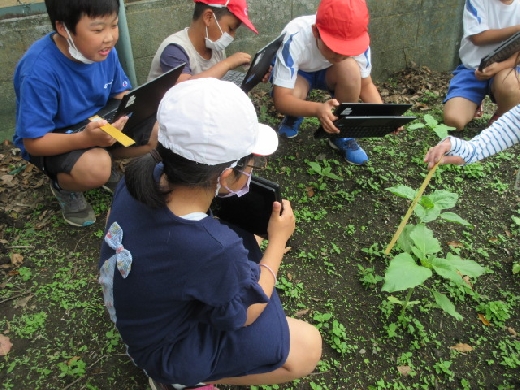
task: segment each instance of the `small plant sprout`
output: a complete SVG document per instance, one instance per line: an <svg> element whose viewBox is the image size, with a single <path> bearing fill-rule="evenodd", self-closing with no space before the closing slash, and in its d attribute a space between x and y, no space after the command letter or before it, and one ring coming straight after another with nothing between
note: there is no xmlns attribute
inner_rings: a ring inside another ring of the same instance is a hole
<svg viewBox="0 0 520 390"><path fill-rule="evenodd" d="M426 123L416 123L412 124L407 127L408 130L414 130L424 128L426 127L436 133L439 138L443 139L448 135L448 131L455 130L455 127L454 127L439 123L432 115L426 114L423 118Z"/></svg>

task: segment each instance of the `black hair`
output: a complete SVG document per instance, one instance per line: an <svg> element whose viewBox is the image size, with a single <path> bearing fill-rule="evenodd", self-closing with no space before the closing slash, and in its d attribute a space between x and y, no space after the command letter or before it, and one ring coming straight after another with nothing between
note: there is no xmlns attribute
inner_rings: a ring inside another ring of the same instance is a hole
<svg viewBox="0 0 520 390"><path fill-rule="evenodd" d="M225 163L214 165L201 164L178 155L165 147L158 142L156 150L164 165L164 171L169 187L161 187L154 176L154 169L157 163L157 159L152 152L132 160L125 169L125 182L129 192L135 199L153 208L160 208L165 206L168 195L173 191L175 186L182 186L210 188L215 185L219 175L235 161L230 161ZM235 177L240 176L240 171L252 157L251 155L242 158L233 169Z"/></svg>
<svg viewBox="0 0 520 390"><path fill-rule="evenodd" d="M215 15L216 19L219 20L224 16L227 15L235 15L226 7L212 7L206 4L200 2L196 2L192 19L194 21L198 20L206 9L210 8Z"/></svg>
<svg viewBox="0 0 520 390"><path fill-rule="evenodd" d="M52 25L52 27L56 32L56 22L63 22L68 29L74 34L76 31L76 27L79 21L83 16L94 17L110 15L119 12L120 0L45 0L46 9Z"/></svg>

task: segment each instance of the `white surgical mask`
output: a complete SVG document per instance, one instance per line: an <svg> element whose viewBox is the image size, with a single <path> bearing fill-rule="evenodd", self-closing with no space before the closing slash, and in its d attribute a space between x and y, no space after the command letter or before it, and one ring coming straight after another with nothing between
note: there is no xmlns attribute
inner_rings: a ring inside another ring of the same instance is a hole
<svg viewBox="0 0 520 390"><path fill-rule="evenodd" d="M210 40L209 38L208 29L206 25L206 32L205 43L206 47L212 50L221 51L225 49L234 39L231 35L226 32L223 32L214 14L213 14L216 23L218 27L222 34L220 38L215 41Z"/></svg>
<svg viewBox="0 0 520 390"><path fill-rule="evenodd" d="M66 26L64 24L65 32L66 30L68 36L66 39L68 43L69 47L68 48L69 54L76 60L81 62L85 64L91 64L95 62L96 61L90 60L87 58L78 50L73 41L70 33Z"/></svg>

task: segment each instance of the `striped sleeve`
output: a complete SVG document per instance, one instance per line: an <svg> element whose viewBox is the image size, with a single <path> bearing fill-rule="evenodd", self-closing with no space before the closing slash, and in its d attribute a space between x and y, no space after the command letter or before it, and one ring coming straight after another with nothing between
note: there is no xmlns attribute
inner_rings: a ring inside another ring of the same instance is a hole
<svg viewBox="0 0 520 390"><path fill-rule="evenodd" d="M467 141L453 137L449 137L452 146L450 152L447 153L448 156L458 156L462 158L466 164L473 163L493 155L510 147L515 144L520 142L520 106L519 104L503 115L490 126L472 139Z"/></svg>

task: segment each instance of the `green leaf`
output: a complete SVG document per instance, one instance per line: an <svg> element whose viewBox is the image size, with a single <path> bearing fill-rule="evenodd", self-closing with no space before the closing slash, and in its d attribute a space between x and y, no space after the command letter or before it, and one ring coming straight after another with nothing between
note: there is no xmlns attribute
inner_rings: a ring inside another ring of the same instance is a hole
<svg viewBox="0 0 520 390"><path fill-rule="evenodd" d="M513 216L511 217L514 222L516 225L520 225L520 218L515 216Z"/></svg>
<svg viewBox="0 0 520 390"><path fill-rule="evenodd" d="M435 272L441 276L458 284L463 284L464 282L461 275L457 272L457 268L449 261L445 259L439 258L433 258L432 265Z"/></svg>
<svg viewBox="0 0 520 390"><path fill-rule="evenodd" d="M424 119L427 125L428 126L432 129L433 129L438 125L438 121L431 115L430 114L426 114L423 119Z"/></svg>
<svg viewBox="0 0 520 390"><path fill-rule="evenodd" d="M415 209L414 211L416 215L422 223L427 223L436 220L439 216L442 210L442 209L436 206L432 208L426 209L421 205L418 204Z"/></svg>
<svg viewBox="0 0 520 390"><path fill-rule="evenodd" d="M432 293L436 302L442 310L456 318L457 320L461 320L464 318L456 311L455 307L447 297L445 294L442 294L436 291L432 291Z"/></svg>
<svg viewBox="0 0 520 390"><path fill-rule="evenodd" d="M436 253L442 250L438 240L433 237L433 231L428 228L425 225L421 224L416 226L410 234L410 238L411 238L415 246L421 251L423 255L422 257L426 257L427 255Z"/></svg>
<svg viewBox="0 0 520 390"><path fill-rule="evenodd" d="M389 298L388 299L390 303L395 304L403 305L403 302L397 298L392 295L391 295L387 297Z"/></svg>
<svg viewBox="0 0 520 390"><path fill-rule="evenodd" d="M397 186L396 186L387 188L385 189L389 191L393 194L397 196L411 200L415 199L416 192L417 191L408 186L401 185Z"/></svg>
<svg viewBox="0 0 520 390"><path fill-rule="evenodd" d="M426 127L424 123L415 123L410 125L409 125L405 128L408 130L414 130Z"/></svg>
<svg viewBox="0 0 520 390"><path fill-rule="evenodd" d="M453 127L442 124L437 124L433 129L434 132L442 139L446 138L448 135L448 131L456 129Z"/></svg>
<svg viewBox="0 0 520 390"><path fill-rule="evenodd" d="M444 190L437 190L429 195L430 199L434 202L436 206L442 209L446 209L453 208L458 200L458 195L454 193Z"/></svg>
<svg viewBox="0 0 520 390"><path fill-rule="evenodd" d="M323 173L322 172L322 169L319 163L310 161L307 161L307 163L311 168L314 171L319 174Z"/></svg>
<svg viewBox="0 0 520 390"><path fill-rule="evenodd" d="M428 196L421 196L421 197L418 203L419 204L426 209L430 209L434 207L434 203L430 197Z"/></svg>
<svg viewBox="0 0 520 390"><path fill-rule="evenodd" d="M385 274L385 282L382 287L382 291L392 292L405 290L423 284L425 280L432 276L432 271L429 269L421 266L417 264L410 254L406 253L401 253L392 259Z"/></svg>
<svg viewBox="0 0 520 390"><path fill-rule="evenodd" d="M412 250L413 243L411 239L410 238L410 234L415 226L416 225L406 225L399 237L397 241L398 246L404 251L410 253Z"/></svg>
<svg viewBox="0 0 520 390"><path fill-rule="evenodd" d="M458 256L448 252L446 258L462 275L466 275L472 277L478 277L485 273L485 268L481 266L473 260L466 260L462 259Z"/></svg>
<svg viewBox="0 0 520 390"><path fill-rule="evenodd" d="M445 212L440 214L440 217L450 222L457 223L466 226L472 226L472 224L467 221L459 216L458 214L451 212Z"/></svg>
<svg viewBox="0 0 520 390"><path fill-rule="evenodd" d="M513 265L512 270L513 274L517 274L520 273L520 263L516 263L514 264Z"/></svg>

